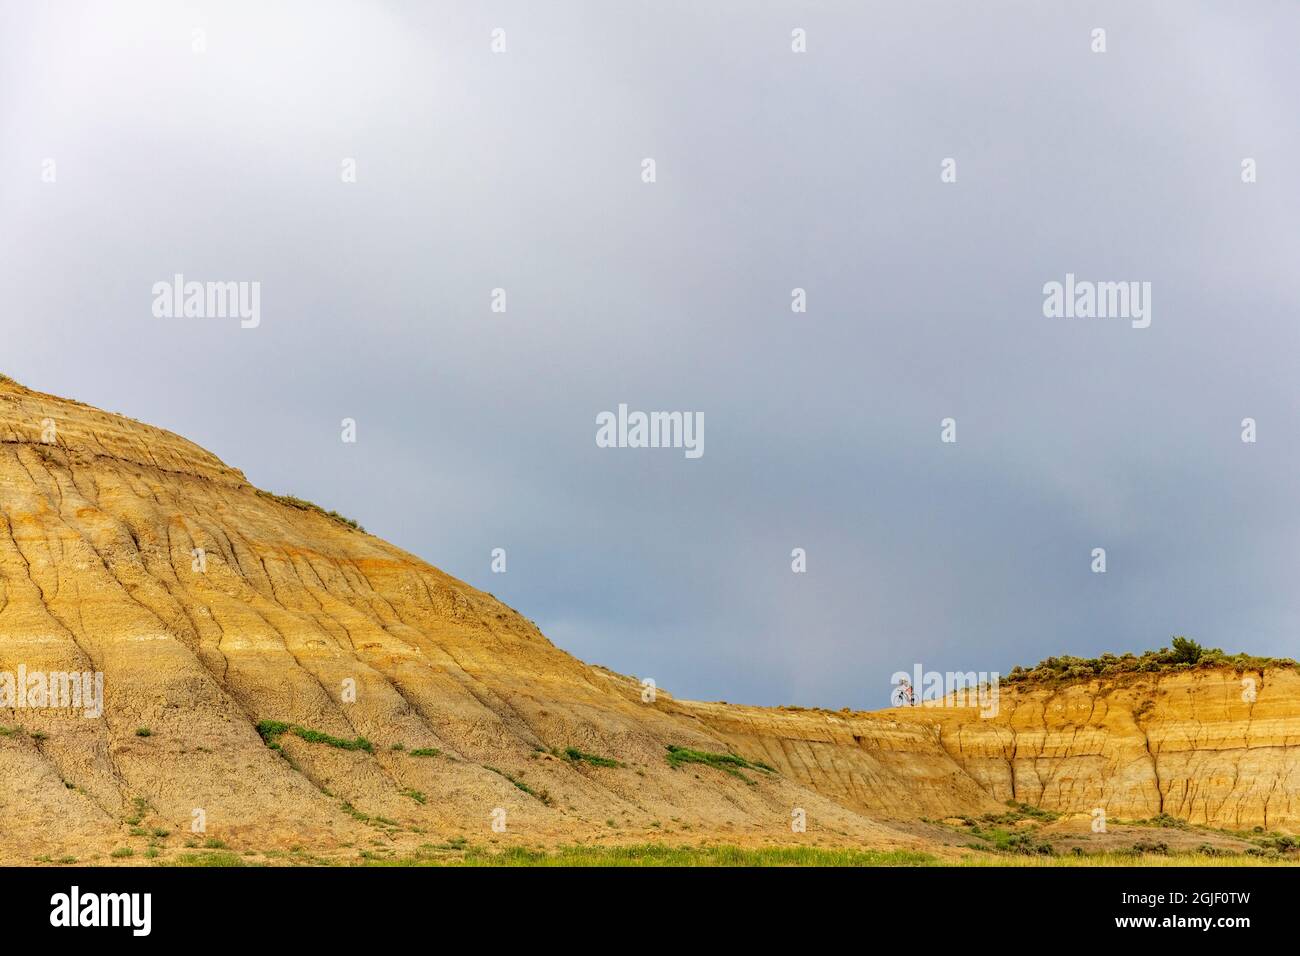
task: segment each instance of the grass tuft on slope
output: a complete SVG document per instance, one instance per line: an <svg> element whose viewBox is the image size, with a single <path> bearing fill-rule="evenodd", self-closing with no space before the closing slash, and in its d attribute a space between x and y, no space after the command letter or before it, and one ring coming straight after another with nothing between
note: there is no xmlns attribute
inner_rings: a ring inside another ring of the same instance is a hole
<svg viewBox="0 0 1300 956"><path fill-rule="evenodd" d="M316 743L323 743L338 749L354 751L358 750L373 754L373 744L361 735L354 739L338 738L325 733L280 721L262 720L257 725L257 729L266 744L275 749L279 749L278 738L285 733L291 733L307 742Z"/></svg>
<svg viewBox="0 0 1300 956"><path fill-rule="evenodd" d="M741 773L741 769L755 770L770 774L775 773L775 769L762 762L752 762L738 755L707 752L673 745L667 745L668 752L666 758L670 766L675 769L687 763L703 764L725 772L752 784L753 780Z"/></svg>
<svg viewBox="0 0 1300 956"><path fill-rule="evenodd" d="M357 522L335 511L326 509L308 500L291 495L281 495L257 489L257 495L276 501L281 504L298 510L315 512L354 530L365 533L365 529Z"/></svg>

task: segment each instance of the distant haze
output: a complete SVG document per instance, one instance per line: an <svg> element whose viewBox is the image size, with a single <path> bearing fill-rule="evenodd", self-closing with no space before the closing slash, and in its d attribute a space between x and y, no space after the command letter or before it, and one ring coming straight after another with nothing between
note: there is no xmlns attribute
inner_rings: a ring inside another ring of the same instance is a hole
<svg viewBox="0 0 1300 956"><path fill-rule="evenodd" d="M1295 655L1300 621L1297 370L1300 240L1299 7L1280 3L780 3L724 2L39 4L0 0L0 370L22 382L172 429L210 449L262 487L315 500L518 608L565 650L689 697L767 704L885 707L895 670L1000 671L1053 654L1143 650L1181 632L1230 651ZM151 287L173 278L260 283L260 319L155 317ZM1121 318L1046 318L1043 285L1079 280L1150 283L1149 328ZM596 416L620 408L702 414L705 449L596 447ZM340 441L342 419L357 420L357 444ZM807 573L791 572L791 549L806 549ZM492 549L506 549L507 573L491 573ZM807 30L807 53L791 52L792 29ZM1257 160L1258 182L1242 183L1242 159ZM1245 417L1257 419L1258 442L1240 441ZM957 443L940 442L942 419L955 419ZM806 289L807 313L790 311L794 288ZM1091 572L1096 547L1107 549L1107 573ZM1095 27L1106 29L1107 52L1089 49ZM956 159L957 182L939 181L947 157ZM491 311L495 288L507 290L507 311Z"/></svg>

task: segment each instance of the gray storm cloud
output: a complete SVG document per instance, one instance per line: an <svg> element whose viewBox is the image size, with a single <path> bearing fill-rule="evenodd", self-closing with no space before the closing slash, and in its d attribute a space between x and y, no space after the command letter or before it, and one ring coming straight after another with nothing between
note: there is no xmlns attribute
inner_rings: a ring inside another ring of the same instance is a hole
<svg viewBox="0 0 1300 956"><path fill-rule="evenodd" d="M314 499L517 607L567 650L687 696L771 704L884 706L898 669L1001 671L1051 654L1141 650L1183 632L1225 650L1295 655L1296 633L1297 315L1297 9L1277 4L1090 4L1088 12L1038 3L411 3L31 4L3 0L0 51L0 299L5 307L0 369L22 382L171 428L210 448L261 486ZM707 452L596 446L594 416L620 407L700 413L708 423ZM1066 277L1151 283L1152 322L1044 316L1043 285ZM259 322L153 314L153 286L179 275L201 282L259 283ZM339 441L341 419L357 420L357 444ZM1090 572L1093 548L1107 548L1107 574ZM1244 417L1258 420L1258 443L1239 440ZM793 548L807 550L807 573L791 573ZM952 417L958 442L940 442L940 420ZM510 555L506 574L489 569L496 547ZM1089 50L1095 27L1108 31L1104 55ZM1257 160L1258 182L1240 181L1244 158ZM791 52L792 29L806 30L807 53ZM790 311L794 288L806 290L807 312ZM492 311L493 289L507 290L508 309ZM956 182L941 182L944 159L955 159Z"/></svg>

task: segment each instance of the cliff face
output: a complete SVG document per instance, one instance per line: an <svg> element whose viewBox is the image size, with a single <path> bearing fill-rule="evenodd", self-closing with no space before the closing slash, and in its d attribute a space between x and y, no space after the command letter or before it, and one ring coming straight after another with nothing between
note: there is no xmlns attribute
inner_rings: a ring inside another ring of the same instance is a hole
<svg viewBox="0 0 1300 956"><path fill-rule="evenodd" d="M1291 668L1252 673L1227 670L1194 671L1112 685L1094 682L1054 691L1044 687L1010 695L1009 706L991 726L980 727L968 720L946 726L946 746L989 792L1063 810L1084 811L1100 805L1112 817L1149 817L1162 812L1194 822L1229 828L1261 826L1291 828L1300 823L1300 749L1300 676Z"/></svg>
<svg viewBox="0 0 1300 956"><path fill-rule="evenodd" d="M476 841L816 840L886 847L918 843L899 820L991 811L1007 798L1080 813L1101 805L1114 817L1147 817L1163 812L1227 826L1297 823L1295 739L1300 735L1300 683L1292 671L1258 675L1257 700L1246 703L1237 674L1201 672L1108 686L1004 690L1000 716L986 722L970 711L923 708L851 715L682 702L661 691L647 702L637 681L586 665L552 646L532 623L490 596L386 543L321 514L265 495L213 455L174 434L0 380L0 862L24 862L43 854L98 859L147 828L190 839L218 839L237 849L387 847L457 835ZM102 711L39 699L38 687L67 673L103 675ZM718 753L731 750L776 769L732 772L700 764L668 765L668 745ZM616 767L563 756L567 748L618 762ZM808 833L791 832L795 810L806 812ZM296 728L260 735L265 720Z"/></svg>
<svg viewBox="0 0 1300 956"><path fill-rule="evenodd" d="M1003 686L997 717L981 718L973 708L923 707L850 715L814 711L788 712L718 706L696 707L703 722L740 749L759 751L786 773L851 806L887 816L974 814L1008 799L1066 813L1090 814L1100 807L1110 819L1146 819L1163 813L1195 823L1230 829L1257 827L1300 829L1300 676L1291 667L1259 672L1205 669L1069 684L1058 688L1028 685Z"/></svg>
<svg viewBox="0 0 1300 956"><path fill-rule="evenodd" d="M894 712L846 714L812 710L790 710L685 702L680 705L739 752L768 763L786 775L840 802L872 814L903 819L994 812L1002 809L943 744L939 724L913 718L913 712Z"/></svg>
<svg viewBox="0 0 1300 956"><path fill-rule="evenodd" d="M490 596L367 534L261 494L216 457L173 434L0 381L0 859L104 851L120 843L135 822L187 836L201 811L206 835L237 847L336 846L399 841L416 832L503 840L644 839L688 827L691 836L789 836L792 808L805 808L819 833L886 845L902 836L782 775L751 772L747 780L707 766L669 767L667 745L721 752L726 744L674 707L667 694L643 702L639 684L582 663L552 646L532 623ZM28 705L3 697L3 677L26 674L102 673L103 711ZM264 720L301 727L273 736L271 748L255 728ZM620 763L615 768L562 757L569 747Z"/></svg>

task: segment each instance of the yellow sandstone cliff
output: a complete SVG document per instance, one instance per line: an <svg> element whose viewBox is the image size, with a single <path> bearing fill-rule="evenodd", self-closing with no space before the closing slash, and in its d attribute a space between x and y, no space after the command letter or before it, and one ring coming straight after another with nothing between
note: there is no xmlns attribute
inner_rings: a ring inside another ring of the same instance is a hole
<svg viewBox="0 0 1300 956"><path fill-rule="evenodd" d="M313 508L260 492L214 456L177 435L0 379L0 674L103 674L103 714L0 699L0 863L65 854L94 859L142 825L189 837L201 819L203 836L239 849L394 845L451 836L537 844L655 839L850 843L880 847L918 845L906 822L922 816L985 812L1010 799L1084 813L1099 805L1116 817L1148 817L1162 812L1220 825L1286 827L1297 824L1295 738L1300 735L1300 681L1293 670L1258 674L1258 699L1246 705L1235 672L1201 671L1123 683L1005 690L998 718L982 721L974 711L926 708L850 715L684 702L662 692L647 702L638 682L583 663L553 647L531 622L482 591ZM668 765L668 746L739 755L775 769ZM567 749L617 762L617 767L565 756ZM794 810L806 812L808 833L791 831Z"/></svg>
<svg viewBox="0 0 1300 956"><path fill-rule="evenodd" d="M939 817L997 811L1008 799L1060 812L1088 815L1100 807L1110 819L1148 819L1163 814L1223 829L1300 829L1300 674L1291 666L1254 671L1214 668L1071 683L1057 687L1013 684L1002 688L997 716L983 719L976 708L926 706L863 714L775 710L724 705L688 705L707 725L742 753L757 755L788 775L845 804L876 815Z"/></svg>

